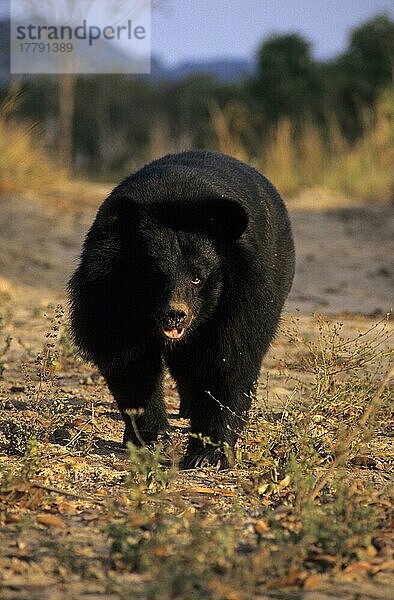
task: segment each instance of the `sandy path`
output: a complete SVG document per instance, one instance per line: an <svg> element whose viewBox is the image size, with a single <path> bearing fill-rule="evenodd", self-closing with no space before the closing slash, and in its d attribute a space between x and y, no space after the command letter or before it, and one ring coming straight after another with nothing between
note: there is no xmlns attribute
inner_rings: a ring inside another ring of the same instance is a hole
<svg viewBox="0 0 394 600"><path fill-rule="evenodd" d="M324 212L294 212L292 216L296 244L297 262L296 275L289 303L290 311L299 308L302 312L347 313L360 313L373 316L386 312L392 308L394 297L394 207L372 205Z"/></svg>

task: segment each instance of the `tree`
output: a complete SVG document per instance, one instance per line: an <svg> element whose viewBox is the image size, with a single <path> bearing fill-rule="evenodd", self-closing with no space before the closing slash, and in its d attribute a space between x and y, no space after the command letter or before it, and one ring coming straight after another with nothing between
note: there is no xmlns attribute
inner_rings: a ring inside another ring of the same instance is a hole
<svg viewBox="0 0 394 600"><path fill-rule="evenodd" d="M348 50L326 66L326 96L330 95L331 111L335 113L344 133L350 139L355 139L363 130L363 115L366 108L372 108L384 89L392 84L393 78L394 56L394 23L384 14L369 21L353 31L351 35Z"/></svg>
<svg viewBox="0 0 394 600"><path fill-rule="evenodd" d="M366 83L365 87L373 100L378 96L384 87L393 82L394 54L394 22L390 20L387 15L381 15L366 23L352 33L348 55L353 59L354 65L358 65L359 74Z"/></svg>
<svg viewBox="0 0 394 600"><path fill-rule="evenodd" d="M316 111L319 102L321 90L318 68L310 53L310 44L297 34L291 34L274 37L263 44L258 52L257 61L257 75L251 83L251 92L269 121L276 121L284 115L296 120L303 117L307 114Z"/></svg>
<svg viewBox="0 0 394 600"><path fill-rule="evenodd" d="M59 60L57 77L58 87L58 152L60 164L72 171L74 159L74 135L75 113L78 65L79 56L66 53L57 53L52 56ZM94 0L86 0L82 3L71 0L44 0L39 4L34 0L23 0L29 15L40 24L44 23L48 25L67 23L72 26L79 26L95 6ZM143 11L150 6L157 9L163 0L155 0L150 4L149 0L141 0L135 5L130 5L123 0L111 3L111 15L115 26L120 18L132 15L134 19L139 11ZM50 22L46 20L50 17Z"/></svg>

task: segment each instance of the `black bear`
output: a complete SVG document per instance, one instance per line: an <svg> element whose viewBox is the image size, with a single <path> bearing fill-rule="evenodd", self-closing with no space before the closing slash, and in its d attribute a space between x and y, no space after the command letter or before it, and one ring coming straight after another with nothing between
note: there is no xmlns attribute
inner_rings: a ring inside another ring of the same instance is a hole
<svg viewBox="0 0 394 600"><path fill-rule="evenodd" d="M147 165L118 185L101 206L85 241L80 265L69 282L71 327L75 341L85 358L94 362L106 380L125 421L124 442L150 443L169 427L163 400L163 371L166 364L177 385L181 400L180 414L191 419L191 434L182 467L191 468L212 464L224 469L230 465L233 449L247 416L263 357L276 331L282 307L291 287L294 271L294 249L289 218L283 201L271 183L255 169L234 158L217 152L189 151L178 154L168 155Z"/></svg>

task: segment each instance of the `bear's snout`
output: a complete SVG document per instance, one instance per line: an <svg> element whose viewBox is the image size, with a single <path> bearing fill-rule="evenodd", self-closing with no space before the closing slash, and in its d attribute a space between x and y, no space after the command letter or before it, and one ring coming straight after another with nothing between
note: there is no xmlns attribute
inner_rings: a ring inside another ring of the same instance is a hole
<svg viewBox="0 0 394 600"><path fill-rule="evenodd" d="M179 340L184 336L191 322L192 318L190 308L184 304L170 305L169 309L160 320L161 331L166 338L173 340Z"/></svg>

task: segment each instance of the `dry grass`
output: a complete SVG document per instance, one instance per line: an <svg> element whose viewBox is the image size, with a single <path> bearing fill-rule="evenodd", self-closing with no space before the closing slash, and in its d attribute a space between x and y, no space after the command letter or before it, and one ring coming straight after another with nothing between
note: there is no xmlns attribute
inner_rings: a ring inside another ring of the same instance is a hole
<svg viewBox="0 0 394 600"><path fill-rule="evenodd" d="M332 158L325 182L328 187L358 197L387 200L394 200L394 177L393 173L394 155L394 93L386 95L376 107L375 113L365 114L364 121L364 134L356 144L346 152L342 152Z"/></svg>
<svg viewBox="0 0 394 600"><path fill-rule="evenodd" d="M324 139L313 123L305 123L302 131L296 132L290 120L284 119L265 133L264 140L256 139L253 124L253 117L244 106L236 102L231 102L222 110L216 105L210 104L211 123L217 149L250 163L269 177L283 194L292 194L304 188L317 186L357 198L387 201L393 199L394 181L392 165L394 161L394 131L392 126L394 111L394 94L387 92L374 109L364 114L364 134L352 147L347 143L333 119L328 136ZM0 192L23 191L61 190L68 193L76 184L68 176L66 169L60 168L56 161L50 157L43 140L43 133L37 125L18 121L13 116L21 98L18 88L12 88L0 107ZM185 133L180 139L172 140L170 133L163 123L156 122L152 126L148 160L169 152L179 151L191 145L190 137ZM80 182L80 194L84 195L84 185Z"/></svg>
<svg viewBox="0 0 394 600"><path fill-rule="evenodd" d="M54 181L56 176L56 181L61 182L65 177L65 173L50 157L44 146L41 132L37 125L30 123L22 123L16 120L13 116L17 107L21 101L21 95L18 87L12 87L0 107L0 192L18 191L29 189L41 189Z"/></svg>
<svg viewBox="0 0 394 600"><path fill-rule="evenodd" d="M283 194L293 194L303 188L318 186L358 198L388 201L393 198L394 178L392 166L394 162L394 132L393 128L394 104L394 94L388 92L371 112L364 114L364 132L360 139L352 146L347 143L334 120L330 124L328 138L324 139L313 123L305 123L302 132L296 131L291 121L285 118L280 121L277 126L267 131L263 140L255 139L253 132L253 119L251 115L245 115L245 109L233 103L221 110L217 106L211 107L212 127L216 136L217 146L220 151L231 154L253 165L271 179Z"/></svg>
<svg viewBox="0 0 394 600"><path fill-rule="evenodd" d="M38 124L18 120L15 116L15 111L22 99L19 87L15 86L10 88L8 95L0 105L0 194L5 194L17 192L26 195L31 199L56 201L57 204L61 204L66 210L70 208L71 203L88 204L97 204L98 200L107 194L114 184L98 184L73 177L67 168L60 165L53 152L46 147L44 139L44 133Z"/></svg>

